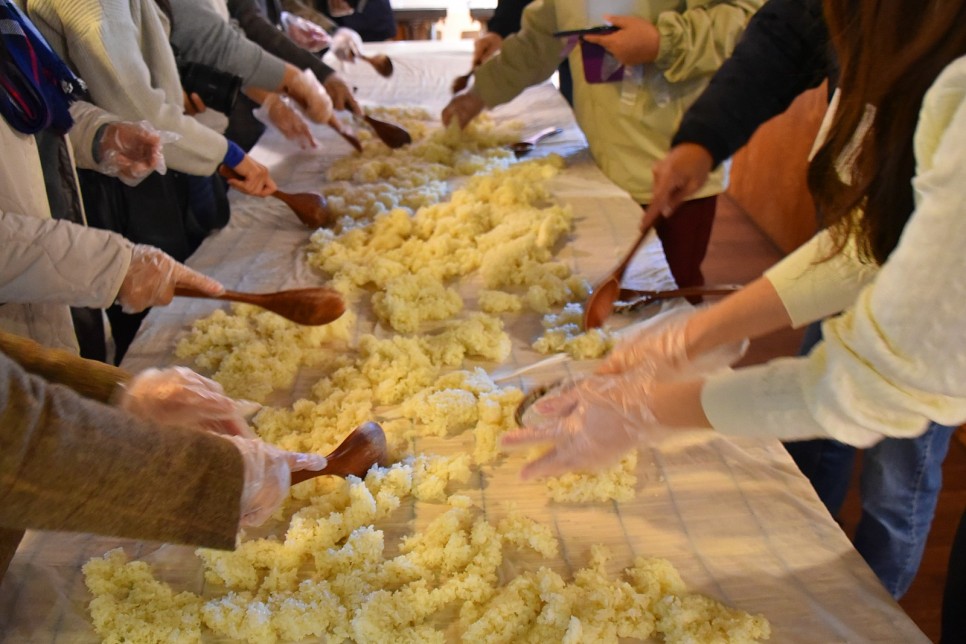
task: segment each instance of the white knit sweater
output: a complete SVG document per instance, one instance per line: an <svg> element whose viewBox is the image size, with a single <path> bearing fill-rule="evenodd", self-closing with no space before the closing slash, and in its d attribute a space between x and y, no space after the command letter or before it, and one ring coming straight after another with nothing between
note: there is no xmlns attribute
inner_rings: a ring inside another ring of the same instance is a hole
<svg viewBox="0 0 966 644"><path fill-rule="evenodd" d="M125 119L150 121L155 127L181 135L176 142L165 145L164 154L167 167L187 173L204 176L214 173L226 154L227 139L183 113L183 95L178 72L168 38L169 24L153 0L30 0L28 5L30 17L53 47L87 84L94 102L101 107Z"/></svg>
<svg viewBox="0 0 966 644"><path fill-rule="evenodd" d="M932 85L924 99L914 140L917 168L913 183L916 205L896 249L876 274L847 257L809 269L809 256L821 252L818 238L767 273L796 324L802 324L841 310L844 301L853 300L844 313L823 323L824 341L806 358L785 359L712 377L703 388L702 405L713 426L724 433L776 437L787 440L828 436L856 446L869 446L884 437L912 437L923 433L929 420L955 426L966 419L966 246L966 57L950 64Z"/></svg>

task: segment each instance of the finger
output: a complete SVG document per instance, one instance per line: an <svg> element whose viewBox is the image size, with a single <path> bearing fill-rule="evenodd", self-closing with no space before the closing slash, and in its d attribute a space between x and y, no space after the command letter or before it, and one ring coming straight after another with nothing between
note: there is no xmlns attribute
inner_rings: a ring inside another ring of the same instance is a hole
<svg viewBox="0 0 966 644"><path fill-rule="evenodd" d="M265 196L271 195L273 193L277 191L277 186L275 182L271 176L266 171L263 187Z"/></svg>
<svg viewBox="0 0 966 644"><path fill-rule="evenodd" d="M544 427L544 428L526 427L510 431L502 435L500 440L501 446L509 449L552 441L555 431L551 428Z"/></svg>
<svg viewBox="0 0 966 644"><path fill-rule="evenodd" d="M209 295L219 295L225 292L225 288L219 281L197 272L182 266L179 271L176 280L176 285L191 287Z"/></svg>
<svg viewBox="0 0 966 644"><path fill-rule="evenodd" d="M312 471L319 471L324 469L328 463L327 459L322 455L313 453L287 452L286 457L291 471L301 471L305 470Z"/></svg>
<svg viewBox="0 0 966 644"><path fill-rule="evenodd" d="M206 109L206 105L198 93L192 92L189 96L192 106L197 112L204 112Z"/></svg>

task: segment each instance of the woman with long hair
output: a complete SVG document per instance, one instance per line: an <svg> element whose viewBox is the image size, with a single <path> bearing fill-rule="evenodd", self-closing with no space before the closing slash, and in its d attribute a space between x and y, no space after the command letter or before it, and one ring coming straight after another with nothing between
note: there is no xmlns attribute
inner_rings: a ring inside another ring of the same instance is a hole
<svg viewBox="0 0 966 644"><path fill-rule="evenodd" d="M809 184L825 228L811 241L736 294L697 312L666 315L616 347L593 376L564 385L532 406L524 418L524 428L505 437L504 445L551 443L551 449L524 469L523 476L551 475L570 469L597 469L610 464L641 440L674 428L712 428L727 434L776 437L783 440L828 437L863 448L885 437L912 437L924 432L930 420L954 426L966 420L966 332L963 324L966 221L961 212L966 182L966 25L966 0L826 0L826 20L841 67L840 86L819 137L821 143L809 166ZM788 358L734 371L721 369L740 357L745 340L789 326L799 326L843 311L823 324L824 340L806 357Z"/></svg>

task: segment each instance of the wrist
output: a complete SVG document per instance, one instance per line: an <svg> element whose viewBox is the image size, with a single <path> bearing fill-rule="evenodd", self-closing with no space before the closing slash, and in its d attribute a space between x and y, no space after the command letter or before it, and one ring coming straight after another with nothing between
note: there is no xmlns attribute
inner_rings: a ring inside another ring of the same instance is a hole
<svg viewBox="0 0 966 644"><path fill-rule="evenodd" d="M245 158L245 152L239 145L228 139L228 148L222 162L226 166L233 169L237 167Z"/></svg>
<svg viewBox="0 0 966 644"><path fill-rule="evenodd" d="M101 145L108 129L113 123L106 123L97 128L92 141L91 148L92 158L96 164L100 164L103 157L101 153Z"/></svg>

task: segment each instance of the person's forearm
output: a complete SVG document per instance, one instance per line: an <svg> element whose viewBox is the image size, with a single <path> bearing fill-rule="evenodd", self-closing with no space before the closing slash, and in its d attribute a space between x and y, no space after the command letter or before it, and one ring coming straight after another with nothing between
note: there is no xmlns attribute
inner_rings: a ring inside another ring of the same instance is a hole
<svg viewBox="0 0 966 644"><path fill-rule="evenodd" d="M771 283L764 278L759 278L750 284L712 306L697 312L689 322L686 331L688 356L692 358L717 347L759 337L778 330L791 326L791 320L780 298Z"/></svg>
<svg viewBox="0 0 966 644"><path fill-rule="evenodd" d="M648 394L651 403L650 408L659 425L672 428L711 428L710 422L705 414L701 402L701 392L704 385L703 379L684 382L660 382L653 384Z"/></svg>

